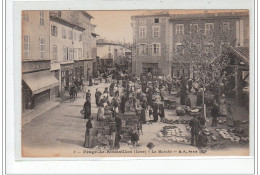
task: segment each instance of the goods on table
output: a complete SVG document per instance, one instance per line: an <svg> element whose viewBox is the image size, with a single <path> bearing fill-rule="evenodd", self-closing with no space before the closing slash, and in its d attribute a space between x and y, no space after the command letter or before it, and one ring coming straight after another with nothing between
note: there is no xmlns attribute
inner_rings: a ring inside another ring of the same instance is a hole
<svg viewBox="0 0 260 175"><path fill-rule="evenodd" d="M185 109L181 107L177 107L176 112L178 117L179 116L184 116L186 113Z"/></svg>
<svg viewBox="0 0 260 175"><path fill-rule="evenodd" d="M216 129L216 130L220 135L223 139L230 140L230 141L239 143L240 139L240 137L236 136L234 133L230 132L226 129Z"/></svg>
<svg viewBox="0 0 260 175"><path fill-rule="evenodd" d="M188 106L185 107L187 108L185 108L188 114L192 116L195 115L201 114L201 107L196 107L192 108Z"/></svg>
<svg viewBox="0 0 260 175"><path fill-rule="evenodd" d="M164 126L162 130L163 131L158 133L159 138L163 138L159 140L163 140L167 142L189 142L189 139L185 137L185 135L182 131L181 129L176 126Z"/></svg>
<svg viewBox="0 0 260 175"><path fill-rule="evenodd" d="M218 119L218 123L221 124L225 124L226 122L226 120Z"/></svg>
<svg viewBox="0 0 260 175"><path fill-rule="evenodd" d="M171 119L163 118L162 122L164 123L171 124L188 124L190 120L181 119L179 120L175 120Z"/></svg>

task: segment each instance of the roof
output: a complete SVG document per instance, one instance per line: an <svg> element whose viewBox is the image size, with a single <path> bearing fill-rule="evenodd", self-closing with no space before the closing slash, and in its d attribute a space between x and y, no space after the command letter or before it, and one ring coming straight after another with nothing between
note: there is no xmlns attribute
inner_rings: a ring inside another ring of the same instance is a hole
<svg viewBox="0 0 260 175"><path fill-rule="evenodd" d="M51 88L59 85L59 81L53 76L49 70L45 70L47 71L40 71L31 73L23 74L22 77L23 81L28 85L31 90L33 94L37 94L44 91L49 89Z"/></svg>
<svg viewBox="0 0 260 175"><path fill-rule="evenodd" d="M249 65L249 48L247 47L235 47L231 46L230 49L232 53L233 53L237 56L244 62L245 62L245 64Z"/></svg>
<svg viewBox="0 0 260 175"><path fill-rule="evenodd" d="M170 21L181 20L185 20L202 19L234 19L238 19L243 16L248 16L248 13L242 12L233 12L235 13L229 12L223 12L219 13L206 13L188 14L177 14L171 15Z"/></svg>
<svg viewBox="0 0 260 175"><path fill-rule="evenodd" d="M92 32L91 35L95 37L100 35L97 34Z"/></svg>
<svg viewBox="0 0 260 175"><path fill-rule="evenodd" d="M75 29L80 31L84 31L86 29L84 28L79 26L71 23L61 18L54 16L50 16L50 20L56 22L67 26Z"/></svg>
<svg viewBox="0 0 260 175"><path fill-rule="evenodd" d="M83 15L91 19L92 17L94 20L94 17L89 14L89 13L85 11L81 11Z"/></svg>

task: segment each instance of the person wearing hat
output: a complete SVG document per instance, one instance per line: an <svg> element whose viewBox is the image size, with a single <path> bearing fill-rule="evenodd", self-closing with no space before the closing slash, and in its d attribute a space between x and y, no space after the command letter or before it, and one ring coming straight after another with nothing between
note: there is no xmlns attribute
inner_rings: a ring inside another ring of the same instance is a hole
<svg viewBox="0 0 260 175"><path fill-rule="evenodd" d="M191 145L193 145L197 146L198 137L200 128L200 124L199 120L198 120L196 115L194 115L194 117L191 121L190 119L189 125L191 128Z"/></svg>
<svg viewBox="0 0 260 175"><path fill-rule="evenodd" d="M201 106L202 104L202 97L203 99L202 94L202 89L199 89L197 93L196 107L197 106Z"/></svg>
<svg viewBox="0 0 260 175"><path fill-rule="evenodd" d="M95 99L97 107L99 106L99 102L102 95L102 94L98 89L97 87L95 94Z"/></svg>
<svg viewBox="0 0 260 175"><path fill-rule="evenodd" d="M89 119L91 115L91 104L89 100L87 99L85 103L84 104L84 109L83 107L84 113L84 119Z"/></svg>
<svg viewBox="0 0 260 175"><path fill-rule="evenodd" d="M227 115L226 100L225 96L223 93L222 96L220 98L220 108L219 112L221 116L226 116Z"/></svg>
<svg viewBox="0 0 260 175"><path fill-rule="evenodd" d="M91 101L91 93L89 89L88 92L86 94L86 99L89 101Z"/></svg>
<svg viewBox="0 0 260 175"><path fill-rule="evenodd" d="M219 107L217 103L216 104L216 100L214 100L212 110L211 108L212 121L212 125L210 126L217 126L217 118L219 114Z"/></svg>
<svg viewBox="0 0 260 175"><path fill-rule="evenodd" d="M110 136L112 143L111 148L114 149L115 147L115 146L116 132L117 134L116 130L117 132L116 124L112 124L114 125L111 125L110 130Z"/></svg>

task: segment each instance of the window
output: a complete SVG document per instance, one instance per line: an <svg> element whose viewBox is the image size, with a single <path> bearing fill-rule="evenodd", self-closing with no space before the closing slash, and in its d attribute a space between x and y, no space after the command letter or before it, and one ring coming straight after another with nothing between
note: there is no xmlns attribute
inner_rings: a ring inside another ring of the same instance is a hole
<svg viewBox="0 0 260 175"><path fill-rule="evenodd" d="M53 58L54 62L56 62L58 58L57 55L57 45L53 45Z"/></svg>
<svg viewBox="0 0 260 175"><path fill-rule="evenodd" d="M214 24L212 23L205 23L205 34L208 35L212 35L214 31Z"/></svg>
<svg viewBox="0 0 260 175"><path fill-rule="evenodd" d="M69 59L72 60L73 60L73 56L74 52L73 54L73 48L70 48L69 51Z"/></svg>
<svg viewBox="0 0 260 175"><path fill-rule="evenodd" d="M51 33L53 36L57 36L57 26L51 25Z"/></svg>
<svg viewBox="0 0 260 175"><path fill-rule="evenodd" d="M62 28L62 38L66 39L66 34L67 36L66 29L65 28Z"/></svg>
<svg viewBox="0 0 260 175"><path fill-rule="evenodd" d="M45 41L43 37L41 37L40 40L40 58L44 58L45 44L44 46L45 42Z"/></svg>
<svg viewBox="0 0 260 175"><path fill-rule="evenodd" d="M80 47L78 50L78 55L79 59L82 59L82 49Z"/></svg>
<svg viewBox="0 0 260 175"><path fill-rule="evenodd" d="M154 21L154 23L159 23L159 18L155 18Z"/></svg>
<svg viewBox="0 0 260 175"><path fill-rule="evenodd" d="M26 35L24 35L24 59L29 59L29 55L30 45L30 36Z"/></svg>
<svg viewBox="0 0 260 175"><path fill-rule="evenodd" d="M26 11L24 11L23 14L23 20L28 22L29 20L29 13Z"/></svg>
<svg viewBox="0 0 260 175"><path fill-rule="evenodd" d="M160 44L152 44L152 54L155 55L160 55Z"/></svg>
<svg viewBox="0 0 260 175"><path fill-rule="evenodd" d="M153 26L153 37L159 37L160 35L160 26Z"/></svg>
<svg viewBox="0 0 260 175"><path fill-rule="evenodd" d="M67 47L63 47L63 59L64 61L68 60L68 48Z"/></svg>
<svg viewBox="0 0 260 175"><path fill-rule="evenodd" d="M184 33L184 24L177 24L176 27L176 34L179 35L183 35Z"/></svg>
<svg viewBox="0 0 260 175"><path fill-rule="evenodd" d="M76 41L77 39L77 34L75 32L74 35L73 40Z"/></svg>
<svg viewBox="0 0 260 175"><path fill-rule="evenodd" d="M74 59L78 59L78 49L76 48L74 48Z"/></svg>
<svg viewBox="0 0 260 175"><path fill-rule="evenodd" d="M111 46L109 46L108 49L108 51L111 51Z"/></svg>
<svg viewBox="0 0 260 175"><path fill-rule="evenodd" d="M139 29L139 37L145 37L146 35L146 27L144 26L140 26Z"/></svg>
<svg viewBox="0 0 260 175"><path fill-rule="evenodd" d="M112 58L112 54L110 53L108 53L108 58L111 59Z"/></svg>
<svg viewBox="0 0 260 175"><path fill-rule="evenodd" d="M199 31L198 24L190 24L190 34L193 35L197 34Z"/></svg>
<svg viewBox="0 0 260 175"><path fill-rule="evenodd" d="M139 24L141 25L145 25L146 24L146 20L144 19L139 19Z"/></svg>
<svg viewBox="0 0 260 175"><path fill-rule="evenodd" d="M144 55L148 53L148 51L147 44L138 44L138 54L140 55Z"/></svg>
<svg viewBox="0 0 260 175"><path fill-rule="evenodd" d="M222 32L227 33L229 32L229 22L223 22L222 25Z"/></svg>
<svg viewBox="0 0 260 175"><path fill-rule="evenodd" d="M73 35L72 31L69 31L69 37L68 37L71 41L73 37Z"/></svg>
<svg viewBox="0 0 260 175"><path fill-rule="evenodd" d="M82 34L80 34L79 37L79 41L82 41Z"/></svg>
<svg viewBox="0 0 260 175"><path fill-rule="evenodd" d="M212 53L212 52L214 48L214 43L206 43L205 46L205 50L206 54L208 54Z"/></svg>
<svg viewBox="0 0 260 175"><path fill-rule="evenodd" d="M179 55L183 55L184 53L184 48L182 44L180 43L176 43L176 54Z"/></svg>
<svg viewBox="0 0 260 175"><path fill-rule="evenodd" d="M40 25L43 26L44 26L44 11L40 11Z"/></svg>

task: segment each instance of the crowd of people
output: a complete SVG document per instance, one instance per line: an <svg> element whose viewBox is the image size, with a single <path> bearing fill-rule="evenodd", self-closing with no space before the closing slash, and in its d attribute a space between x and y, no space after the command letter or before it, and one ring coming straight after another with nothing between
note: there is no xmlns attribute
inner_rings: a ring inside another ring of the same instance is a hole
<svg viewBox="0 0 260 175"><path fill-rule="evenodd" d="M177 94L180 98L180 105L192 106L189 94L193 93L197 95L196 106L202 106L202 84L191 79L187 81L183 76L177 79L174 79L170 77L160 76L155 76L150 73L139 77L122 74L113 75L113 80L107 88L102 92L97 88L94 97L96 106L98 110L96 118L98 122L104 120L108 115L115 119L115 124L110 129L110 134L112 142L112 147L116 149L120 148L119 144L122 124L121 116L126 112L131 111L135 112L140 111L140 115L139 119L141 124L145 124L149 125L155 122L161 123L165 117L165 112L164 110L165 106L164 101L166 93L171 94L173 88L176 90ZM204 135L200 135L201 130L205 124L205 118L200 115L194 117L189 124L191 128L191 145L197 145L204 143L206 138ZM91 147L90 135L92 126L91 121L95 116L91 115L91 94L89 90L85 94L86 101L83 108L84 114L84 119L88 119L87 125L85 147ZM212 122L212 126L217 126L217 118L219 115L226 116L227 112L225 101L225 96L224 94L219 98L214 98L218 96L214 96L211 114L213 118ZM139 131L134 127L131 134L131 142L134 146L138 143L139 137Z"/></svg>

